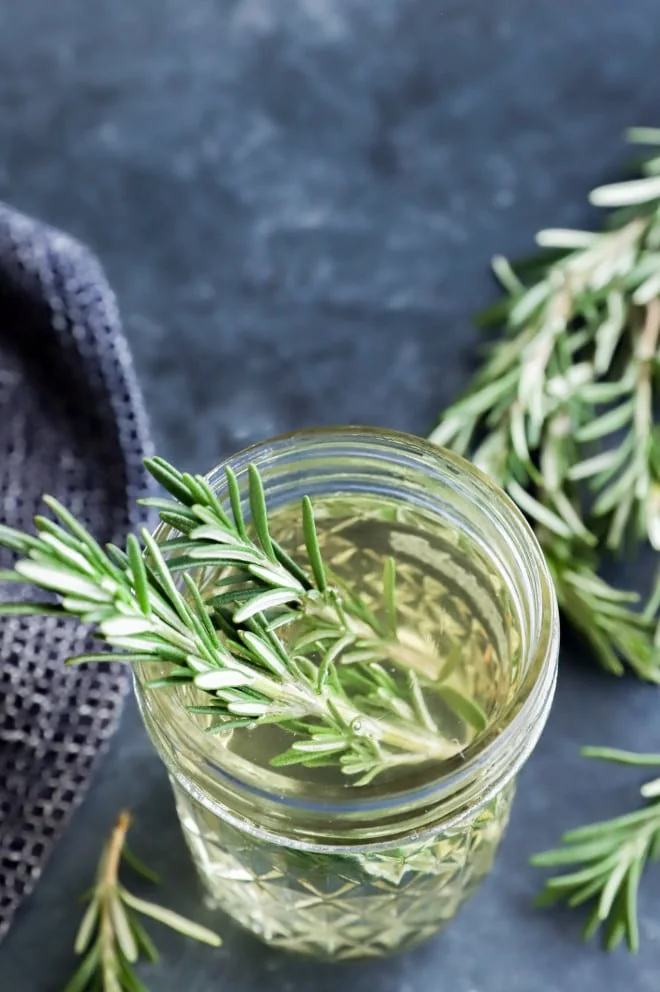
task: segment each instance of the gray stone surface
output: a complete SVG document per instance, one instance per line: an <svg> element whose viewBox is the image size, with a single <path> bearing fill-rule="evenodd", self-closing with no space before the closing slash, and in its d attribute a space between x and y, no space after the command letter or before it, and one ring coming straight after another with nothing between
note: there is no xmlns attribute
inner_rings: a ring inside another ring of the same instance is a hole
<svg viewBox="0 0 660 992"><path fill-rule="evenodd" d="M73 232L96 248L117 291L161 452L199 470L244 444L285 429L330 422L369 422L424 433L436 412L468 378L477 337L468 315L493 294L486 267L492 252L525 253L538 226L592 222L584 197L589 185L620 175L626 157L619 135L627 124L659 123L658 64L660 6L653 0L319 0L94 0L8 0L0 6L0 196ZM530 911L539 876L525 866L528 854L554 841L560 829L635 803L636 775L589 765L577 757L578 744L594 741L657 750L657 696L651 688L605 678L582 661L582 649L566 638L560 690L548 731L524 774L512 825L494 875L453 926L434 943L389 963L326 967L273 954L223 920L226 946L216 953L175 937L161 936L164 961L144 978L157 992L213 992L217 989L329 992L342 982L353 992L595 992L600 989L656 992L660 967L660 875L649 877L642 900L643 949L637 959L582 946L575 916ZM135 844L163 873L162 899L204 918L163 773L131 708L90 795L0 951L1 992L57 992L69 974L76 894L87 886L101 839L121 804L135 809Z"/></svg>

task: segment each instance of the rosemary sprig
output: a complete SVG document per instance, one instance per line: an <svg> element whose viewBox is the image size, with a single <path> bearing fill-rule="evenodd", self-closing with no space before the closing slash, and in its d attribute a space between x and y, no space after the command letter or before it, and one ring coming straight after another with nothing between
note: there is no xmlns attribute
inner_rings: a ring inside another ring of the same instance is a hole
<svg viewBox="0 0 660 992"><path fill-rule="evenodd" d="M159 546L144 529L145 558L135 535L129 536L125 551L110 545L105 551L59 502L46 496L45 502L58 521L37 516L35 536L0 526L0 542L23 555L5 579L26 582L59 595L60 604L13 602L0 604L0 613L46 612L73 615L96 627L101 640L120 651L118 658L132 664L158 663L162 669L148 685L153 689L191 683L209 699L188 709L209 717L213 734L272 722L296 735L289 749L275 758L273 764L336 765L363 785L391 766L447 759L461 748L457 742L443 739L425 705L420 686L433 686L455 712L478 730L486 723L479 706L446 684L437 660L414 656L397 639L393 624L394 562L387 562L383 596L386 621L381 622L358 595L334 582L321 557L311 502L305 498L302 508L309 572L293 561L271 536L262 482L256 468L250 465L248 495L254 539L243 513L239 485L231 469L226 472L230 509L224 508L203 477L183 474L161 459L151 459L147 468L174 498L146 500L178 534ZM388 660L407 669L407 679L394 680L382 664ZM76 657L72 662L99 662L109 657L103 652Z"/></svg>
<svg viewBox="0 0 660 992"><path fill-rule="evenodd" d="M482 323L502 331L466 394L445 412L430 439L472 456L476 463L507 491L534 523L552 574L563 614L587 641L596 659L607 670L620 676L627 667L646 680L660 684L660 580L642 611L637 593L612 587L600 575L602 549L618 552L643 540L660 549L660 428L656 422L660 381L660 157L656 152L641 162L642 178L593 190L591 203L612 209L604 232L545 230L536 236L546 253L517 267L498 256L493 268L507 295L483 316ZM646 863L660 853L660 801L654 801L642 811L566 833L564 847L533 859L539 865L577 864L577 870L548 882L543 901L565 900L571 906L595 899L586 934L605 923L608 948L625 938L633 950L639 942L636 915L637 886ZM659 757L631 755L606 749L585 749L585 755L636 764L660 764ZM631 142L660 146L659 129L636 128L627 133ZM643 789L644 796L660 797L657 780Z"/></svg>
<svg viewBox="0 0 660 992"><path fill-rule="evenodd" d="M494 270L507 295L483 317L483 323L503 331L466 394L446 411L430 438L461 453L472 452L474 461L505 489L533 521L553 571L561 608L589 642L601 664L618 675L627 665L642 677L660 683L660 641L656 594L642 615L629 608L639 597L610 588L597 574L600 561L593 549L598 545L619 551L627 540L647 539L655 549L660 548L660 429L654 418L659 398L660 346L660 155L656 152L641 163L642 178L593 190L591 203L614 209L603 232L545 229L536 240L548 253L516 268L500 257L494 260ZM660 129L634 129L628 133L631 141L660 146Z"/></svg>
<svg viewBox="0 0 660 992"><path fill-rule="evenodd" d="M140 861L126 846L126 835L131 823L130 814L121 812L100 857L95 884L87 897L87 907L78 930L74 950L83 959L62 992L148 992L133 968L141 956L156 963L158 954L154 944L140 921L138 916L146 916L196 940L218 947L222 941L217 934L161 906L134 896L118 879L121 860L150 881L157 881L157 876Z"/></svg>
<svg viewBox="0 0 660 992"><path fill-rule="evenodd" d="M639 932L637 916L637 893L642 874L649 861L656 861L660 855L660 777L642 786L641 795L652 801L641 809L612 819L584 826L566 833L562 839L565 846L535 856L532 860L533 865L551 868L570 866L572 870L549 879L538 902L542 906L562 901L572 908L593 902L584 928L585 938L591 937L600 927L604 926L604 944L609 949L614 948L625 938L630 950L635 952L639 946ZM636 766L660 766L660 754L640 754L608 748L583 748L584 756Z"/></svg>

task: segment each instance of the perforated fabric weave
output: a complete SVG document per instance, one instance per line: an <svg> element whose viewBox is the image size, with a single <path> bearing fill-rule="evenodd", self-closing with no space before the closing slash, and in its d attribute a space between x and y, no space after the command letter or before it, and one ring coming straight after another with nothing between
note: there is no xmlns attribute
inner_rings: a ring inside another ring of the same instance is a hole
<svg viewBox="0 0 660 992"><path fill-rule="evenodd" d="M15 527L29 528L45 491L54 495L79 517L99 540L122 542L128 528L140 524L135 500L149 488L142 460L149 447L147 424L114 297L94 256L77 242L0 204L0 521ZM128 676L117 662L95 667L64 668L69 656L95 649L87 629L55 617L0 617L0 937L7 929L18 904L33 887L52 848L75 805L82 798L94 766L117 725ZM0 599L26 595L18 585L0 586ZM0 548L0 569L10 566L12 555Z"/></svg>

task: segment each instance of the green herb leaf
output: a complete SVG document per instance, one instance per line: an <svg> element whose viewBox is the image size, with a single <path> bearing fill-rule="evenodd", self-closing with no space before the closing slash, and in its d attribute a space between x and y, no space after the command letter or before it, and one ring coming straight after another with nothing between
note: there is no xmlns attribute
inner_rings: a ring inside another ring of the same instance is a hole
<svg viewBox="0 0 660 992"><path fill-rule="evenodd" d="M320 592L325 592L327 585L325 570L319 546L312 504L308 496L304 496L302 502L303 528L306 549L315 583Z"/></svg>
<svg viewBox="0 0 660 992"><path fill-rule="evenodd" d="M122 849L122 858L133 870L152 883L158 883L160 876L150 868L140 859L133 852L125 842Z"/></svg>
<svg viewBox="0 0 660 992"><path fill-rule="evenodd" d="M145 616L150 617L151 613L146 572L139 543L137 539L133 534L129 534L127 541L127 554L132 574L135 591L138 603L142 612Z"/></svg>
<svg viewBox="0 0 660 992"><path fill-rule="evenodd" d="M100 964L100 947L97 943L89 952L78 967L69 981L62 992L86 992Z"/></svg>
<svg viewBox="0 0 660 992"><path fill-rule="evenodd" d="M248 467L249 489L249 499L253 525L262 548L265 553L270 560L277 561L270 536L264 490L260 475L255 465L251 464Z"/></svg>
<svg viewBox="0 0 660 992"><path fill-rule="evenodd" d="M480 733L487 728L488 721L487 715L477 702L449 685L442 684L437 686L435 690L449 708L460 718Z"/></svg>
<svg viewBox="0 0 660 992"><path fill-rule="evenodd" d="M385 613L388 619L389 631L391 637L396 638L397 632L396 584L396 563L394 558L390 556L385 560L383 579L383 601Z"/></svg>
<svg viewBox="0 0 660 992"><path fill-rule="evenodd" d="M120 889L122 900L135 911L151 918L186 936L214 947L220 947L223 941L216 933L168 909L136 897L125 889Z"/></svg>
<svg viewBox="0 0 660 992"><path fill-rule="evenodd" d="M90 901L78 931L74 947L76 954L82 954L88 947L94 932L99 917L100 901L95 895Z"/></svg>

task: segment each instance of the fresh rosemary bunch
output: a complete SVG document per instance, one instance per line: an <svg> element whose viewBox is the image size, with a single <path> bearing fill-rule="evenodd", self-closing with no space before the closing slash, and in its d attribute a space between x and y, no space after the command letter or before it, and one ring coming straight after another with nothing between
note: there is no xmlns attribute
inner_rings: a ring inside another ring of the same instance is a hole
<svg viewBox="0 0 660 992"><path fill-rule="evenodd" d="M75 951L83 960L62 992L87 992L92 989L101 992L148 992L132 967L142 955L153 963L158 960L157 950L138 917L147 916L183 934L215 947L220 946L222 940L215 933L161 906L134 896L118 879L121 860L150 881L158 881L157 876L126 847L126 836L131 823L130 814L121 812L100 857L95 884L86 898L87 906L75 942Z"/></svg>
<svg viewBox="0 0 660 992"><path fill-rule="evenodd" d="M631 952L639 948L639 935L637 917L637 892L642 873L648 861L656 861L660 855L660 777L642 786L641 795L652 801L641 809L609 820L584 826L566 833L563 838L564 846L535 856L531 862L537 866L553 868L570 866L571 870L548 880L544 891L537 901L540 906L562 901L573 907L594 902L584 929L585 938L592 936L601 925L605 926L604 942L608 949L614 948L625 938ZM639 754L607 748L583 748L584 756L637 766L660 766L660 754Z"/></svg>
<svg viewBox="0 0 660 992"><path fill-rule="evenodd" d="M0 526L0 542L25 556L0 577L57 593L60 603L8 602L0 605L0 614L51 613L76 616L95 627L101 639L120 652L119 659L133 664L156 663L165 670L148 683L154 689L189 683L207 695L205 701L187 708L209 718L211 734L272 722L296 735L289 749L275 758L272 764L336 765L362 785L389 768L448 758L460 750L458 741L443 739L425 703L422 689L430 687L469 725L482 730L487 720L477 703L445 683L451 672L439 670L438 659L410 653L397 637L394 560L387 559L383 573L383 620L378 619L359 595L336 582L321 558L311 502L305 496L301 506L309 568L303 569L271 538L262 481L255 466L249 466L250 528L244 516L238 482L231 469L226 472L229 508L224 508L203 477L180 473L162 459L151 459L146 466L173 498L145 500L177 534L159 545L144 529L145 556L135 535L129 536L125 551L111 545L104 550L56 499L44 498L57 521L38 515L36 536ZM100 662L109 657L104 652L76 657L73 662ZM387 660L407 673L396 681L384 665Z"/></svg>
<svg viewBox="0 0 660 992"><path fill-rule="evenodd" d="M601 665L619 675L627 665L643 678L660 683L660 642L657 593L642 614L632 608L639 596L612 588L598 575L600 546L617 552L630 540L647 539L656 550L660 548L660 427L655 423L660 380L660 156L657 152L641 162L642 178L593 190L591 203L614 208L602 233L556 229L540 231L536 241L549 252L516 268L499 256L493 268L508 295L483 316L483 323L502 330L467 393L445 412L430 440L471 455L474 461L505 489L535 523L555 581L561 608L588 641ZM631 141L660 146L660 130L635 128L628 133Z"/></svg>
<svg viewBox="0 0 660 992"><path fill-rule="evenodd" d="M614 588L599 575L603 550L617 552L646 540L660 550L660 428L656 422L660 380L660 157L657 152L641 162L642 177L593 190L591 203L614 209L603 232L544 230L536 238L546 254L515 267L498 257L493 266L507 296L483 315L483 324L501 331L467 393L445 412L430 439L472 456L475 462L505 488L534 523L548 562L564 616L587 640L601 666L618 675L628 666L640 677L660 684L660 582L654 589L644 610L636 609L638 593ZM660 854L660 786L656 779L641 791L654 801L640 811L572 831L564 836L565 847L536 856L532 863L545 866L576 865L576 870L548 881L542 902L565 900L571 907L595 900L586 928L587 936L604 923L606 946L612 947L625 937L631 950L638 946L637 888L644 866ZM660 756L587 748L584 755L639 765L660 764ZM660 146L660 129L636 128L627 134L632 142Z"/></svg>

